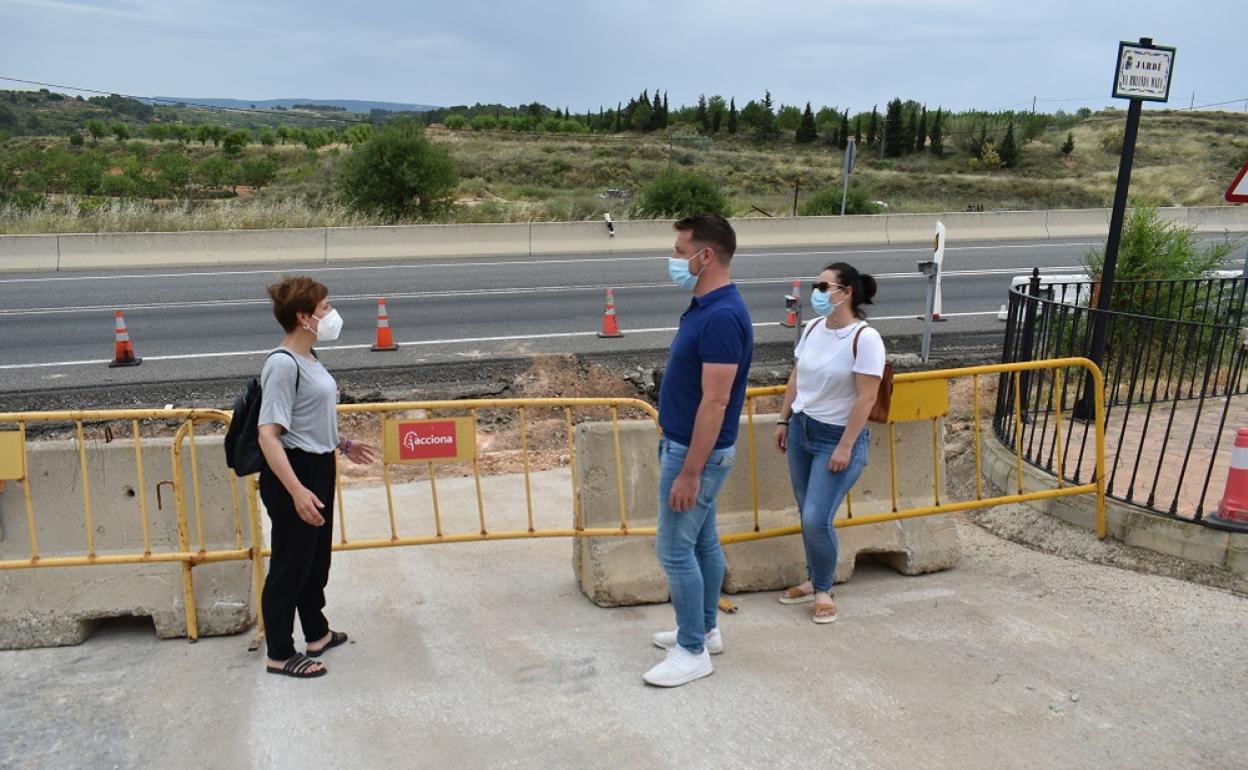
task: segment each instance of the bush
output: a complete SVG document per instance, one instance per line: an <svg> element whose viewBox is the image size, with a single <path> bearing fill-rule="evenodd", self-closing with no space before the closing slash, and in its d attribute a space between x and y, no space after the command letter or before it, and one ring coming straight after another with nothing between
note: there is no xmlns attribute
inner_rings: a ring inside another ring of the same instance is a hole
<svg viewBox="0 0 1248 770"><path fill-rule="evenodd" d="M676 218L702 213L714 213L727 217L730 212L728 201L715 183L707 178L669 166L642 191L640 212L642 216Z"/></svg>
<svg viewBox="0 0 1248 770"><path fill-rule="evenodd" d="M467 121L464 115L460 114L451 114L445 119L444 124L449 130L459 130L464 128Z"/></svg>
<svg viewBox="0 0 1248 770"><path fill-rule="evenodd" d="M1073 151L1075 147L1073 136L1073 132L1068 132L1068 135L1065 141L1060 148L1061 153L1065 156L1069 156Z"/></svg>
<svg viewBox="0 0 1248 770"><path fill-rule="evenodd" d="M1103 151L1112 155L1121 155L1124 146L1125 136L1125 129L1120 127L1108 131L1103 134L1100 139L1100 145Z"/></svg>
<svg viewBox="0 0 1248 770"><path fill-rule="evenodd" d="M1137 202L1124 224L1116 266L1115 281L1158 279L1177 280L1195 278L1219 266L1239 244L1235 241L1217 242L1203 249L1199 248L1192 227L1160 220L1158 209L1154 206ZM1098 248L1088 252L1083 259L1088 272L1095 280L1099 280L1103 271L1105 254L1104 249Z"/></svg>
<svg viewBox="0 0 1248 770"><path fill-rule="evenodd" d="M425 136L421 125L409 119L400 119L387 124L378 130L372 138L360 145L344 163L340 181L342 193L349 205L360 211L379 211L389 217L396 218L415 212L428 216L448 209L459 180L454 160L446 148L433 143Z"/></svg>
<svg viewBox="0 0 1248 770"><path fill-rule="evenodd" d="M808 199L799 209L802 216L822 216L839 215L841 210L842 187L838 186L819 191ZM881 208L869 198L868 193L862 188L851 184L846 204L845 214L875 214L880 212Z"/></svg>

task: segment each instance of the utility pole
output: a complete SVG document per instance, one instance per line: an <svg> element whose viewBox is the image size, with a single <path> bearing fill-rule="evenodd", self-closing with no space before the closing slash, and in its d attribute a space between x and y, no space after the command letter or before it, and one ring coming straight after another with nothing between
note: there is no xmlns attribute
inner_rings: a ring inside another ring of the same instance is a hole
<svg viewBox="0 0 1248 770"><path fill-rule="evenodd" d="M1033 95L1033 99L1031 111L1031 114L1034 115L1036 111L1036 107L1037 97Z"/></svg>
<svg viewBox="0 0 1248 770"><path fill-rule="evenodd" d="M800 177L795 178L794 185L793 214L794 218L798 216L798 199L800 188Z"/></svg>

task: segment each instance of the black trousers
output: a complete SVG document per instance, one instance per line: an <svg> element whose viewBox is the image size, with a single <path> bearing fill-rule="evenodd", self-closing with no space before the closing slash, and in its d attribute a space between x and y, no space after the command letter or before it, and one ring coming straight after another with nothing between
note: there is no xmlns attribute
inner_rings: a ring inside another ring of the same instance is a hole
<svg viewBox="0 0 1248 770"><path fill-rule="evenodd" d="M278 478L266 467L261 470L259 478L259 493L271 520L271 555L261 601L268 655L273 660L286 660L295 654L293 635L294 616L298 612L305 640L312 641L323 638L330 630L322 611L326 603L324 592L330 568L335 490L335 461L333 453L313 454L295 449L287 449L286 453L296 476L325 506L320 512L326 521L320 528L307 524L297 514L291 497Z"/></svg>

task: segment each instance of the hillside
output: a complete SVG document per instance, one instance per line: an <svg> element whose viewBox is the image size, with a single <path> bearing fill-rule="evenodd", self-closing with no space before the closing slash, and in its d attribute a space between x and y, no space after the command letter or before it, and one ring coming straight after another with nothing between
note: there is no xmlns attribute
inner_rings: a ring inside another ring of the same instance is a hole
<svg viewBox="0 0 1248 770"><path fill-rule="evenodd" d="M289 98L262 100L249 100L224 98L176 97L157 96L154 100L142 100L153 105L176 103L203 105L211 107L226 108L271 110L279 108L288 110L300 105L314 105L331 107L352 113L367 114L374 110L389 112L423 112L439 108L435 106L407 103L342 99Z"/></svg>
<svg viewBox="0 0 1248 770"><path fill-rule="evenodd" d="M0 232L204 229L389 223L374 214L348 211L337 199L335 184L342 162L371 131L366 118L342 111L276 110L259 113L153 106L115 96L80 100L48 92L0 92ZM673 166L706 176L721 187L735 216L792 215L796 184L799 206L820 190L840 189L843 155L832 132L821 129L815 142L797 143L791 130L701 134L691 108L676 110L666 128L645 132L608 130L613 116L574 116L531 104L514 113L534 115L530 122L495 120L490 114L507 108L477 105L459 119L445 108L427 115L429 136L449 149L460 174L455 207L437 221L483 222L599 219L607 211L619 220L639 216L640 193L665 168ZM967 113L947 116L942 157L933 156L929 141L888 158L882 143L861 146L853 179L860 196L896 212L1051 209L1108 206L1113 196L1125 112L1111 110L1095 113L1042 115ZM1248 113L1147 110L1142 118L1131 195L1161 205L1217 205L1235 172L1248 158ZM1018 158L1011 169L998 166L996 155L1007 122L1017 122ZM188 176L194 205L185 213ZM1069 135L1075 145L1068 155L1061 150Z"/></svg>

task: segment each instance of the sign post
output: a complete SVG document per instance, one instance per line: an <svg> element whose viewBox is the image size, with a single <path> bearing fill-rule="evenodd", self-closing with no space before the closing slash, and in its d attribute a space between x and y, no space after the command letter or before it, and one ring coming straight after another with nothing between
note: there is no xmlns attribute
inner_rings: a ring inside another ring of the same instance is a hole
<svg viewBox="0 0 1248 770"><path fill-rule="evenodd" d="M1125 213L1139 123L1143 101L1168 101L1176 48L1154 45L1151 38L1144 37L1138 43L1120 42L1112 96L1129 100L1129 105L1116 188L1109 229L1088 357L1099 367L1103 362L1110 304ZM1081 401L1075 406L1074 417L1088 420L1093 414L1093 380L1089 372Z"/></svg>
<svg viewBox="0 0 1248 770"><path fill-rule="evenodd" d="M840 210L841 217L845 215L849 183L856 157L856 143L853 139L849 139L844 155L843 176L843 192Z"/></svg>

